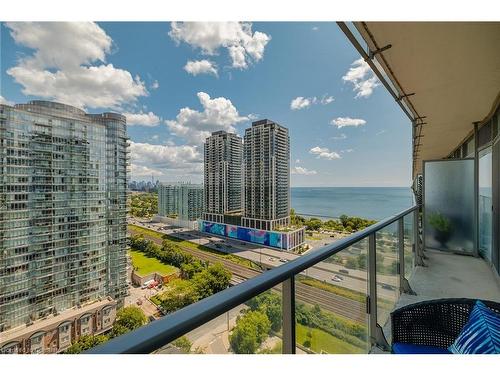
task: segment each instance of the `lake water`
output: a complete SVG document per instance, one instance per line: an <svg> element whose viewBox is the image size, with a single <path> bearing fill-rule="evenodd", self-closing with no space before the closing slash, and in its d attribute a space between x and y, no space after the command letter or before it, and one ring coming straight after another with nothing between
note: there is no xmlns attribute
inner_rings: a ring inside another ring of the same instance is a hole
<svg viewBox="0 0 500 375"><path fill-rule="evenodd" d="M356 216L375 220L379 220L395 214L409 207L413 204L412 197L412 192L410 188L402 187L291 187L291 207L295 209L296 213L308 216L327 217L332 217L337 218L343 214L350 216Z"/></svg>

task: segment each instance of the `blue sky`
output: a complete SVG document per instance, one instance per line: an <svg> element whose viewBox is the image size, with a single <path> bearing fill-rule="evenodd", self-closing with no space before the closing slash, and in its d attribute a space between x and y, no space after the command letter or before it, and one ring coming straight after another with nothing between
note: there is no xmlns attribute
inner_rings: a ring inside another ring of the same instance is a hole
<svg viewBox="0 0 500 375"><path fill-rule="evenodd" d="M410 182L411 139L409 122L394 101L360 60L359 56L335 23L273 23L219 24L123 23L114 22L93 24L1 24L1 101L11 104L39 98L61 101L81 107L90 112L117 111L128 114L133 179L151 179L151 175L163 181L202 181L202 140L208 132L219 129L234 130L241 135L254 119L269 118L289 128L291 141L292 186L408 186Z"/></svg>

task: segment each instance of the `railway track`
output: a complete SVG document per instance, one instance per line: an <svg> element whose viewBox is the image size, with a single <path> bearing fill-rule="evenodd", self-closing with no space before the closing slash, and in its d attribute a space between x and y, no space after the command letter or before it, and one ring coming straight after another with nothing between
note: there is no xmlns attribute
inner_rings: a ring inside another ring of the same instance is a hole
<svg viewBox="0 0 500 375"><path fill-rule="evenodd" d="M364 303L340 296L330 292L297 282L296 285L296 300L302 302L314 305L316 304L322 308L345 318L356 321L357 323L366 324L366 308ZM241 282L259 275L261 272L251 269L223 258L219 256L178 244L181 249L197 258L210 263L215 263L219 262L233 274L233 283ZM146 238L161 246L163 240L158 238L142 233ZM273 287L273 290L281 291L281 285ZM135 231L129 229L130 234L134 234Z"/></svg>

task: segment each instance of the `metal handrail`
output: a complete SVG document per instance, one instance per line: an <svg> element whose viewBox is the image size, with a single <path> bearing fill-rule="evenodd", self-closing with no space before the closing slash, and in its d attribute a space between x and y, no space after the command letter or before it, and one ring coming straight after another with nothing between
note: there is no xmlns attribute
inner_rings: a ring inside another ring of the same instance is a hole
<svg viewBox="0 0 500 375"><path fill-rule="evenodd" d="M289 279L307 269L345 249L395 222L418 209L417 204L409 208L353 234L280 266L267 271L257 276L197 302L126 334L113 339L106 343L86 351L85 354L144 354L152 352L221 315L239 305Z"/></svg>

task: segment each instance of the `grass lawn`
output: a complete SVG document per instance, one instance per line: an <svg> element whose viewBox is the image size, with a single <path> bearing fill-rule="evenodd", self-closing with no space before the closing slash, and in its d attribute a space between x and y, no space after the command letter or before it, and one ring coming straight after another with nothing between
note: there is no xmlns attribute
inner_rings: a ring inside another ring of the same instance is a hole
<svg viewBox="0 0 500 375"><path fill-rule="evenodd" d="M129 253L132 259L132 264L134 268L136 273L141 276L145 276L154 272L156 272L164 276L169 275L175 273L178 269L175 267L161 262L155 258L149 257L143 253L135 250L130 250Z"/></svg>
<svg viewBox="0 0 500 375"><path fill-rule="evenodd" d="M296 324L296 335L297 343L303 346L309 338L307 337L307 333L311 332L310 342L311 344L309 349L317 353L325 352L332 354L348 354L365 353L364 349L343 341L336 337L322 330L315 328L310 328L300 324Z"/></svg>
<svg viewBox="0 0 500 375"><path fill-rule="evenodd" d="M210 253L244 266L251 269L258 270L262 269L255 263L247 259L242 258L234 255L225 253L190 241L181 239L176 237L164 234L145 228L131 224L128 224L129 229L137 233L147 235L156 238L162 239L180 246L187 247L192 249L199 250Z"/></svg>

